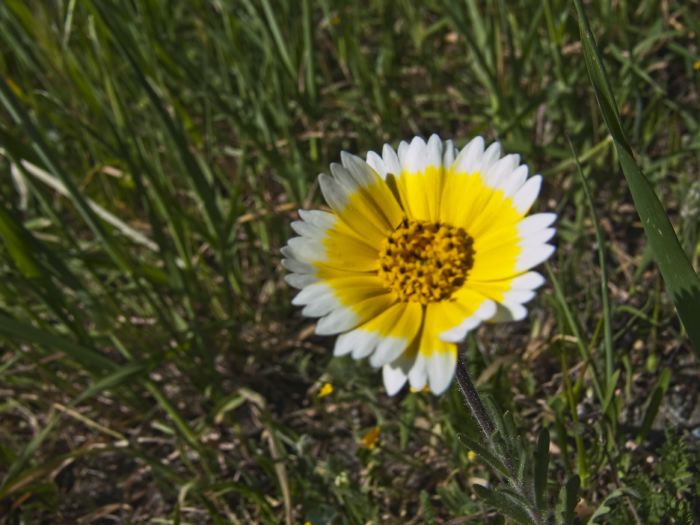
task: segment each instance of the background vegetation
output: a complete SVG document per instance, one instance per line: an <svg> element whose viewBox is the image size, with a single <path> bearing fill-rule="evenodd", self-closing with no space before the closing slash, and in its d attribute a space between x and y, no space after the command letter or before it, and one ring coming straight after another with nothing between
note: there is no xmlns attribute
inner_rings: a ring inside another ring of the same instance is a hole
<svg viewBox="0 0 700 525"><path fill-rule="evenodd" d="M0 5L0 461L0 523L358 523L447 524L504 522L472 487L498 481L460 437L478 433L455 388L439 399L419 391L388 398L369 365L330 357L331 339L314 337L312 324L291 307L279 255L297 209L320 203L314 177L344 150L361 153L401 139L437 132L461 145L477 133L500 141L546 177L538 208L558 212L558 251L545 271L549 282L532 305L528 322L482 327L463 347L479 387L512 412L523 436L532 442L542 427L551 431L550 496L574 473L582 480L575 520L582 523L694 523L700 513L700 424L698 362L657 272L587 74L574 7L566 0L272 1L55 0L50 2L5 0ZM697 269L700 225L700 2L592 1L584 5L600 47L626 135ZM318 396L324 383L334 385L330 395ZM593 209L586 197L584 179L591 190Z"/></svg>

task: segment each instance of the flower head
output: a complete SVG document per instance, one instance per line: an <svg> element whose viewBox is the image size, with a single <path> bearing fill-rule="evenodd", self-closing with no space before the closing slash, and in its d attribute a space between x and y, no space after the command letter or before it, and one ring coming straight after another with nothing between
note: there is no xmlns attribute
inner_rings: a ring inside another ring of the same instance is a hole
<svg viewBox="0 0 700 525"><path fill-rule="evenodd" d="M287 283L301 290L292 303L304 306L302 314L319 318L315 332L327 335L338 334L334 355L350 354L357 359L368 357L371 365L383 369L384 385L391 396L400 390L407 381L418 391L427 385L434 394L442 393L449 385L455 370L458 343L484 321L520 320L526 316L524 304L534 297L534 290L545 282L541 274L528 270L547 259L555 249L548 242L556 232L550 227L557 216L553 213L527 214L540 190L541 176L528 177L528 167L520 164L520 155L501 155L500 144L494 143L485 149L484 139L476 137L459 152L451 142L432 135L427 143L419 137L399 145L398 151L385 144L381 156L371 151L365 160L343 152L340 164L331 164L331 175L319 175L321 191L332 212L299 210L301 219L291 224L299 236L292 238L282 250Z"/></svg>

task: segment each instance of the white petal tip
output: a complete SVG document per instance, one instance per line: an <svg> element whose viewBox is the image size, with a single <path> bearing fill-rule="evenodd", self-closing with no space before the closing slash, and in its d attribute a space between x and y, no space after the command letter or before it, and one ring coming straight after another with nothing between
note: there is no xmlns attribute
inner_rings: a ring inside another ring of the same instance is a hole
<svg viewBox="0 0 700 525"><path fill-rule="evenodd" d="M516 263L516 271L521 272L528 270L547 260L556 250L555 246L548 244L540 244L533 246L527 246L520 255Z"/></svg>
<svg viewBox="0 0 700 525"><path fill-rule="evenodd" d="M520 214L526 214L531 208L541 189L542 179L541 175L535 175L526 181L518 191L513 195L513 206Z"/></svg>
<svg viewBox="0 0 700 525"><path fill-rule="evenodd" d="M383 366L382 372L383 374L383 379L386 391L389 396L393 396L401 390L405 384L408 378L407 376L400 367L393 367L388 364Z"/></svg>
<svg viewBox="0 0 700 525"><path fill-rule="evenodd" d="M428 359L427 368L429 384L430 389L433 394L438 395L442 394L449 386L455 373L457 349L453 349L445 352L436 352Z"/></svg>

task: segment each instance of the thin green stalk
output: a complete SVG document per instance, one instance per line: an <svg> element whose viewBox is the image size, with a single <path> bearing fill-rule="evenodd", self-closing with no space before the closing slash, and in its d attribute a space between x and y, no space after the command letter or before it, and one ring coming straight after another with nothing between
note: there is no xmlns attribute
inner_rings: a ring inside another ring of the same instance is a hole
<svg viewBox="0 0 700 525"><path fill-rule="evenodd" d="M546 266L548 278L552 282L557 299L562 309L569 328L576 339L576 343L582 358L591 370L591 378L594 390L601 404L604 403L605 397L600 384L597 366L583 338L573 314L569 308L567 299L564 294L558 279L552 271L550 266L547 262Z"/></svg>
<svg viewBox="0 0 700 525"><path fill-rule="evenodd" d="M601 299L603 310L604 349L605 355L605 391L608 392L615 387L612 383L614 363L612 332L612 315L608 288L607 265L605 258L606 246L600 226L594 203L587 180L580 164L573 145L569 139L569 144L590 211L595 232L600 272L600 279Z"/></svg>

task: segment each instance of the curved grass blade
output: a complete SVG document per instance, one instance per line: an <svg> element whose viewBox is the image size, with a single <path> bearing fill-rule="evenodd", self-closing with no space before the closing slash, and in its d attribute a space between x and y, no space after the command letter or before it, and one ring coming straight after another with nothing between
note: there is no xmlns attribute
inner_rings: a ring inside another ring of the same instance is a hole
<svg viewBox="0 0 700 525"><path fill-rule="evenodd" d="M633 153L624 133L613 94L596 43L580 0L573 0L579 19L579 28L585 62L603 118L612 137L622 170L631 192L635 207L642 223L655 259L678 314L687 332L696 353L696 358L700 359L700 280L691 265L679 241L664 209L647 178L641 171L634 159Z"/></svg>

